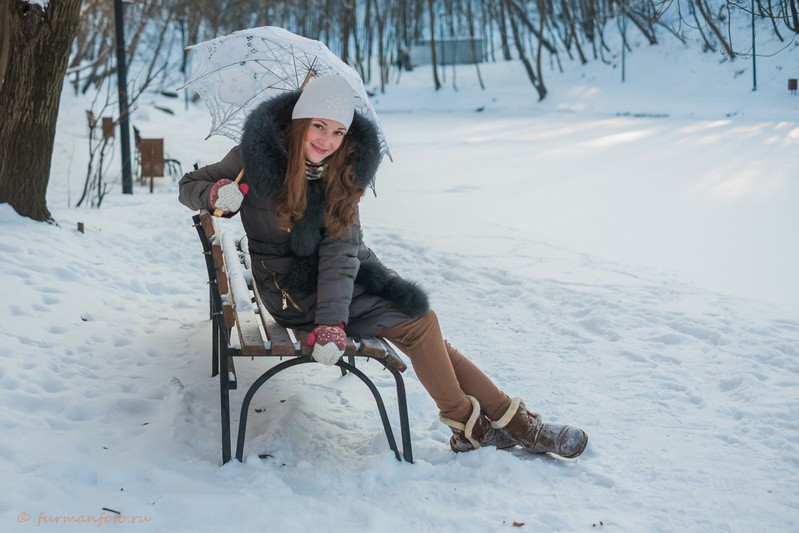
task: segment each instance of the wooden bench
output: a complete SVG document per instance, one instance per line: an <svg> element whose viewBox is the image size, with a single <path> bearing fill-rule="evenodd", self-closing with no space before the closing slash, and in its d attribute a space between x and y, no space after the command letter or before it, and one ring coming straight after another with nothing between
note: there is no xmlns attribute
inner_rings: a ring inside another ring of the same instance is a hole
<svg viewBox="0 0 799 533"><path fill-rule="evenodd" d="M264 306L252 276L246 236L239 238L217 229L217 219L204 209L192 217L204 250L209 281L210 311L212 323L212 376L219 376L222 432L222 459L224 464L231 459L230 392L238 387L233 358L240 356L288 358L263 373L248 389L242 403L237 439L236 458L243 461L247 417L251 401L258 389L277 373L297 365L316 362L311 356L311 348L305 342L307 332L289 330L277 323ZM364 382L373 394L390 447L398 459L413 463L405 387L401 374L407 367L393 349L384 339L377 337L364 337L359 339L349 338L345 356L337 364L343 375L349 372ZM402 446L402 456L398 448L381 395L374 383L354 364L357 357L378 362L395 377Z"/></svg>

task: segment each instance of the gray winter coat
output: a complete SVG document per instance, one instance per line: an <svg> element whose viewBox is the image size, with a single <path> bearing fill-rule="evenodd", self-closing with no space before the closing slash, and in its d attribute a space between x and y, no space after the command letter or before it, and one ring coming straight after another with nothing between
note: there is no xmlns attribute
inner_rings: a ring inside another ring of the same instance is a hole
<svg viewBox="0 0 799 533"><path fill-rule="evenodd" d="M246 121L241 144L233 148L221 161L186 174L179 183L179 201L193 210L210 209L210 191L215 181L225 178L233 180L243 167L245 172L242 182L250 184L250 192L246 195L240 211L242 223L248 237L255 281L269 311L282 324L288 327L310 330L314 325L346 323L349 336L377 335L381 330L428 311L427 296L418 286L385 267L371 250L363 244L359 220L339 240L326 236L324 229L324 185L321 180L308 181L308 204L304 217L288 232L278 226L274 199L284 179L287 163L287 150L281 133L291 119L292 110L300 92L290 92L263 103L253 111ZM347 135L357 144L352 157L357 184L365 188L373 185L380 158L379 143L375 127L366 119L356 113Z"/></svg>

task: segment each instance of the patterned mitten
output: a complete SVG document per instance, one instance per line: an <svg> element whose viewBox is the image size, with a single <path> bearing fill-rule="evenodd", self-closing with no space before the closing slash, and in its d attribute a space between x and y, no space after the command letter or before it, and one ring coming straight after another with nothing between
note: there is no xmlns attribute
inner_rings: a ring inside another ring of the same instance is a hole
<svg viewBox="0 0 799 533"><path fill-rule="evenodd" d="M339 324L334 326L320 325L316 326L308 336L306 341L309 346L313 346L312 356L316 361L326 365L335 365L343 355L346 348L347 338L343 324Z"/></svg>
<svg viewBox="0 0 799 533"><path fill-rule="evenodd" d="M227 213L232 213L239 210L243 200L249 189L248 184L243 184L239 185L227 179L221 179L216 182L213 187L210 194L210 203L212 208Z"/></svg>

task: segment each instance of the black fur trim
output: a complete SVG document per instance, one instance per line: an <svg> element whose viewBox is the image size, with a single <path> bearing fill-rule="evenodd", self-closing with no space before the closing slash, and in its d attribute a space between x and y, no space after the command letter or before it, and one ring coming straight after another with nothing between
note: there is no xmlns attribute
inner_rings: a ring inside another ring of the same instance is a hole
<svg viewBox="0 0 799 533"><path fill-rule="evenodd" d="M388 269L381 262L367 261L362 261L356 279L356 283L363 285L367 292L387 299L401 311L409 316L421 316L429 310L429 303L427 295L421 287L414 282L404 279L394 272Z"/></svg>
<svg viewBox="0 0 799 533"><path fill-rule="evenodd" d="M291 230L290 241L291 250L298 256L304 257L315 255L322 238L324 210L324 186L320 181L308 182L307 195L307 205L304 217L295 223Z"/></svg>
<svg viewBox="0 0 799 533"><path fill-rule="evenodd" d="M280 95L261 104L253 110L246 119L240 145L246 180L255 194L259 196L268 196L279 191L285 176L288 160L288 156L282 132L283 127L291 121L291 113L300 93L291 92Z"/></svg>
<svg viewBox="0 0 799 533"><path fill-rule="evenodd" d="M421 316L428 312L429 308L429 303L427 295L421 287L415 282L397 276L391 278L383 290L379 291L377 295L385 298L393 303L402 312L410 316Z"/></svg>
<svg viewBox="0 0 799 533"><path fill-rule="evenodd" d="M382 263L371 261L361 261L358 273L355 281L364 286L368 293L377 294L385 288L389 281L391 273Z"/></svg>

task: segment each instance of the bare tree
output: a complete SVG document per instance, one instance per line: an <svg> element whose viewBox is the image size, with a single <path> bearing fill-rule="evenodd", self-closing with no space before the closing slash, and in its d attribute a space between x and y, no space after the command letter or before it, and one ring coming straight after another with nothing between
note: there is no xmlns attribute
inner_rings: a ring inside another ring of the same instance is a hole
<svg viewBox="0 0 799 533"><path fill-rule="evenodd" d="M439 90L442 86L438 78L437 61L435 34L435 15L434 0L428 0L428 8L430 32L430 43L433 75L435 90Z"/></svg>
<svg viewBox="0 0 799 533"><path fill-rule="evenodd" d="M711 13L704 4L704 0L692 0L701 15L729 58L734 59L736 55L731 46L724 37L714 19Z"/></svg>
<svg viewBox="0 0 799 533"><path fill-rule="evenodd" d="M510 21L510 25L517 51L531 83L537 92L539 100L543 100L547 94L547 90L540 75L541 51L542 41L539 39L539 47L536 56L536 66L534 67L525 49L524 40L517 22L517 18L511 17ZM506 9L511 8L514 10L519 20L523 21L526 27L540 36L544 21L543 14L540 14L540 23L537 31L520 7L512 0L500 0L506 4Z"/></svg>
<svg viewBox="0 0 799 533"><path fill-rule="evenodd" d="M799 0L783 0L782 5L784 6L781 11L784 13L784 20L787 27L796 33L799 33Z"/></svg>
<svg viewBox="0 0 799 533"><path fill-rule="evenodd" d="M139 71L140 80L132 80L144 85L142 90L159 78L159 74L177 71L183 57L170 53L176 49L175 43L182 41L179 22L186 20L186 6L180 0L168 0L163 2L137 3L126 6L125 11L126 40L125 53L131 64ZM84 0L83 12L68 72L75 90L85 93L92 88L100 90L103 84L116 73L114 12L108 0Z"/></svg>
<svg viewBox="0 0 799 533"><path fill-rule="evenodd" d="M467 10L466 15L469 35L470 39L471 57L474 63L479 84L481 89L485 89L485 87L480 70L479 64L482 60L483 52L482 47L478 54L475 36L475 31L474 16L472 10L472 4L471 0L467 0Z"/></svg>
<svg viewBox="0 0 799 533"><path fill-rule="evenodd" d="M0 203L8 203L21 215L40 221L51 221L52 217L46 205L46 191L49 177L59 103L71 44L76 34L82 0L50 0L45 7L20 0L4 0L0 5L0 26L2 33L0 40L0 112Z"/></svg>
<svg viewBox="0 0 799 533"><path fill-rule="evenodd" d="M109 190L109 186L104 179L104 174L106 170L106 159L113 147L113 136L107 135L105 129L101 127L99 122L92 111L88 110L87 116L89 131L89 159L84 187L81 196L75 206L80 207L85 202L94 207L99 207Z"/></svg>

